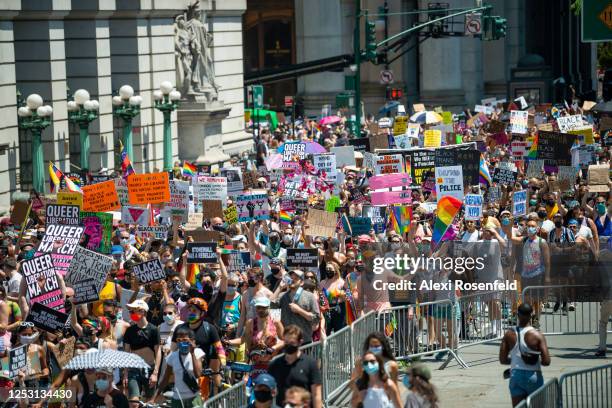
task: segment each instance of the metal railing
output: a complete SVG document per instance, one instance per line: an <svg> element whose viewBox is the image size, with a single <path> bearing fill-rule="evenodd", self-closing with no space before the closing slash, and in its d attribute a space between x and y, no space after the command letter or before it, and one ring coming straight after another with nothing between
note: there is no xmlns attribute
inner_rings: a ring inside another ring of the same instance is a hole
<svg viewBox="0 0 612 408"><path fill-rule="evenodd" d="M353 366L358 357L360 357L363 351L363 345L368 335L375 331L379 331L377 316L376 312L370 311L369 313L361 317L352 323L351 328L352 332L351 341L351 350L352 348L351 362Z"/></svg>
<svg viewBox="0 0 612 408"><path fill-rule="evenodd" d="M202 406L204 408L240 408L246 406L248 402L248 399L246 387L246 382L244 380L221 392L213 397L206 400Z"/></svg>
<svg viewBox="0 0 612 408"><path fill-rule="evenodd" d="M352 345L351 340L353 333L352 326L347 326L342 329L334 333L325 339L323 348L322 361L323 396L324 400L330 399L337 395L349 382L351 373L353 368Z"/></svg>
<svg viewBox="0 0 612 408"><path fill-rule="evenodd" d="M559 395L560 407L569 408L578 407L607 408L612 406L612 364L608 364L602 366L586 369L564 374L559 378L559 384L560 390Z"/></svg>

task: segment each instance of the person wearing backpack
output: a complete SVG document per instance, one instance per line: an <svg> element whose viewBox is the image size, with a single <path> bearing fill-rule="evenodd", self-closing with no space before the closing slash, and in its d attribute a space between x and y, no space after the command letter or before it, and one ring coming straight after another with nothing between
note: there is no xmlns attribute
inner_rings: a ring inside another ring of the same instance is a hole
<svg viewBox="0 0 612 408"><path fill-rule="evenodd" d="M561 213L556 213L553 218L555 228L549 232L547 241L550 247L551 257L551 264L553 269L558 277L558 281L554 284L568 284L569 274L570 268L574 263L573 255L575 251L575 242L576 240L573 231L563 225L563 218ZM563 301L562 311L567 314L568 308L567 299ZM560 301L558 297L552 311L556 312L560 306ZM569 311L575 310L574 304L570 303Z"/></svg>
<svg viewBox="0 0 612 408"><path fill-rule="evenodd" d="M513 406L517 405L529 395L543 385L544 382L540 366L548 366L552 363L546 341L545 336L529 324L533 310L529 303L523 303L518 308L518 326L506 331L500 345L499 358L500 363L504 365L510 365L511 369L504 371L504 378L510 378L509 387Z"/></svg>

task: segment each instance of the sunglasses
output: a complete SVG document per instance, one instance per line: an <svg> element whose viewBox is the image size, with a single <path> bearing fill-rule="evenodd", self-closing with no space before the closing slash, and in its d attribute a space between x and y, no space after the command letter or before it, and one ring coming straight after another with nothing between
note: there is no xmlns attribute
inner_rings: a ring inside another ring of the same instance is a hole
<svg viewBox="0 0 612 408"><path fill-rule="evenodd" d="M21 322L20 325L22 327L29 327L33 328L34 327L34 323L25 321L26 322Z"/></svg>
<svg viewBox="0 0 612 408"><path fill-rule="evenodd" d="M174 312L164 312L163 315L174 315Z"/></svg>

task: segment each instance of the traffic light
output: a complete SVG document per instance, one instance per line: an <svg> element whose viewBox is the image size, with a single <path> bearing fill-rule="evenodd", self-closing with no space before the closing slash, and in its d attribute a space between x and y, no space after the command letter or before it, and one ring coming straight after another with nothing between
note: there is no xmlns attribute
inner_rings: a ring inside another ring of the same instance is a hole
<svg viewBox="0 0 612 408"><path fill-rule="evenodd" d="M450 8L448 3L428 3L428 19L429 21L437 19L449 15L446 9ZM446 25L445 20L439 21L433 23L428 26L429 32L432 38L439 38L444 35L446 29Z"/></svg>
<svg viewBox="0 0 612 408"><path fill-rule="evenodd" d="M505 37L506 33L507 20L505 18L498 16L493 16L485 15L483 17L484 29L484 33L483 40L497 40Z"/></svg>
<svg viewBox="0 0 612 408"><path fill-rule="evenodd" d="M376 52L377 45L376 42L376 27L374 22L368 21L366 19L365 28L365 33L366 51L365 56L366 60L371 61L375 60L377 55Z"/></svg>
<svg viewBox="0 0 612 408"><path fill-rule="evenodd" d="M389 100L401 100L403 97L403 89L401 88L389 88L389 86L386 90L386 99Z"/></svg>

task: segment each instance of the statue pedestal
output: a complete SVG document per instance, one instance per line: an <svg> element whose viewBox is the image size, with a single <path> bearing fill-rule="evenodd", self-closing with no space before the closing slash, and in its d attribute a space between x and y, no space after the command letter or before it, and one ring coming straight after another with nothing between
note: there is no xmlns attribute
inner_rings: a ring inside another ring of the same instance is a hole
<svg viewBox="0 0 612 408"><path fill-rule="evenodd" d="M177 111L178 119L178 142L180 159L189 161L196 164L207 165L221 163L230 159L223 151L222 127L221 123L228 115L231 109L218 101L208 102L203 96L202 100L182 101Z"/></svg>

